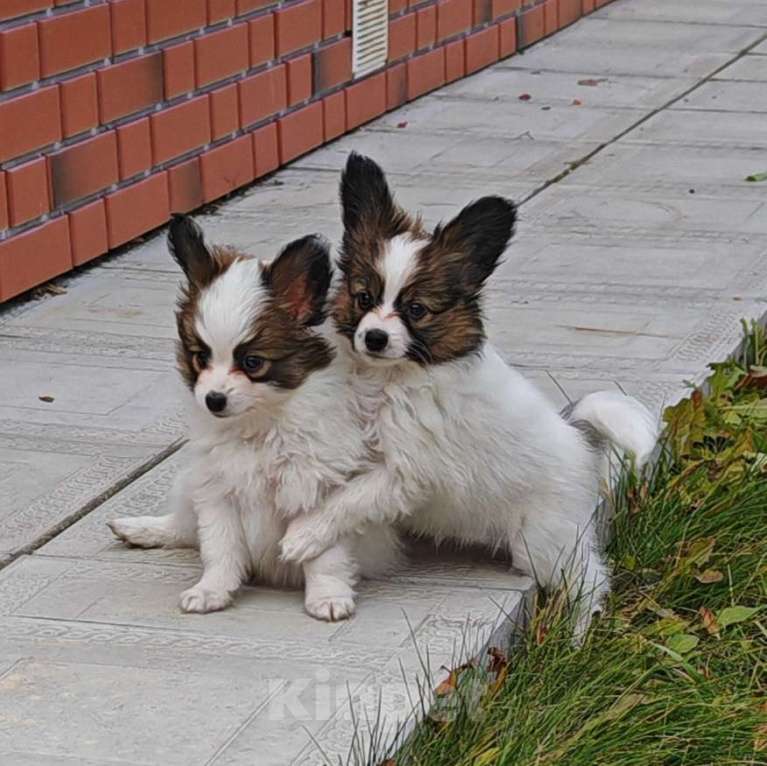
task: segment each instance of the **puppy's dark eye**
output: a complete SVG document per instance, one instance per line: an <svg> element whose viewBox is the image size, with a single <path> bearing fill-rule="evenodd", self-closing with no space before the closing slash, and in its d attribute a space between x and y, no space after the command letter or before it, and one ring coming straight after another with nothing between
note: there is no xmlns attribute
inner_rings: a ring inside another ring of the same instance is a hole
<svg viewBox="0 0 767 766"><path fill-rule="evenodd" d="M423 304L416 302L410 302L407 307L407 313L410 318L414 320L418 320L423 318L428 312L428 309Z"/></svg>
<svg viewBox="0 0 767 766"><path fill-rule="evenodd" d="M370 293L366 291L361 291L356 294L356 300L358 305L361 310L367 311L372 307L373 303L373 299Z"/></svg>
<svg viewBox="0 0 767 766"><path fill-rule="evenodd" d="M254 355L246 355L242 361L242 366L243 370L250 374L256 374L262 371L266 361L261 357Z"/></svg>
<svg viewBox="0 0 767 766"><path fill-rule="evenodd" d="M194 362L199 371L206 368L210 360L210 352L206 350L198 351L193 353Z"/></svg>

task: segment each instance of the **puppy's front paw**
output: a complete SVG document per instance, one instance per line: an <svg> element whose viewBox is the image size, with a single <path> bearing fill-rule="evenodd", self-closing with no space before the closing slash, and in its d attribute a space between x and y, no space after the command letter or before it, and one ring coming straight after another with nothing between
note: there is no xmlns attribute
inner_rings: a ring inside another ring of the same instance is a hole
<svg viewBox="0 0 767 766"><path fill-rule="evenodd" d="M356 606L353 597L347 596L330 596L311 599L307 599L305 603L305 608L308 614L317 619L330 622L338 621L350 618L355 612Z"/></svg>
<svg viewBox="0 0 767 766"><path fill-rule="evenodd" d="M204 588L199 585L195 586L183 592L180 598L180 606L183 611L189 613L206 613L223 610L232 604L233 598L231 594L227 592L220 592L211 590Z"/></svg>
<svg viewBox="0 0 767 766"><path fill-rule="evenodd" d="M319 530L314 524L310 524L301 519L292 521L280 543L281 551L281 557L282 561L301 563L316 558L333 544L324 540Z"/></svg>
<svg viewBox="0 0 767 766"><path fill-rule="evenodd" d="M116 537L127 544L138 547L147 548L159 547L163 545L164 539L153 526L157 524L157 520L153 517L125 517L111 520L106 522L108 526Z"/></svg>

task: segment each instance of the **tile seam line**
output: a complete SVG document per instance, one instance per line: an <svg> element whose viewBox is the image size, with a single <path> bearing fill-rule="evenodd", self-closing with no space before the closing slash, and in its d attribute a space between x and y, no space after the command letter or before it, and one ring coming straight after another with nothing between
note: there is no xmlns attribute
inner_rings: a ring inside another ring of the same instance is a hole
<svg viewBox="0 0 767 766"><path fill-rule="evenodd" d="M12 552L7 559L0 560L0 571L9 566L20 557L34 553L74 524L95 510L112 497L132 484L142 476L165 461L178 451L185 443L187 439L177 439L145 461L123 478L115 482L104 491L81 506L56 524L49 530L35 538L32 542Z"/></svg>
<svg viewBox="0 0 767 766"><path fill-rule="evenodd" d="M572 162L569 167L553 178L549 180L520 200L517 205L521 207L550 187L557 184L574 173L584 164L592 159L604 150L627 136L658 114L669 109L673 106L705 84L711 81L720 73L737 61L746 56L754 49L767 40L767 31L761 36L718 67L699 80L692 86L660 106L647 112L644 116L621 131L609 140L602 143L593 150L580 158Z"/></svg>

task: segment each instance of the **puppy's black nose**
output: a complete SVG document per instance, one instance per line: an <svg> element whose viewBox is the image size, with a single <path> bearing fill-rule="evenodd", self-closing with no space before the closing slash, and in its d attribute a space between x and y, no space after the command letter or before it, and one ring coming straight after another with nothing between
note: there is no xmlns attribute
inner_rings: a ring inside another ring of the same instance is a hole
<svg viewBox="0 0 767 766"><path fill-rule="evenodd" d="M206 395L205 400L206 405L212 413L220 413L226 408L227 402L227 398L225 394L215 391L211 391Z"/></svg>
<svg viewBox="0 0 767 766"><path fill-rule="evenodd" d="M388 343L388 334L384 331L377 329L373 329L366 332L364 340L367 350L374 352L379 352L384 350Z"/></svg>

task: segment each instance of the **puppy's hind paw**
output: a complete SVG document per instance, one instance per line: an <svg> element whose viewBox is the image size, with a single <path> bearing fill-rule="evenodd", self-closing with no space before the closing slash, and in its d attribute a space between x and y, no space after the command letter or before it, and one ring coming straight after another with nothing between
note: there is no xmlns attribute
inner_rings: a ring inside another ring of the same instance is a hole
<svg viewBox="0 0 767 766"><path fill-rule="evenodd" d="M165 542L165 537L156 528L157 520L153 517L125 517L106 521L107 525L118 539L129 545L145 548L161 547Z"/></svg>
<svg viewBox="0 0 767 766"><path fill-rule="evenodd" d="M206 613L223 610L229 606L233 601L232 594L225 592L221 592L209 590L197 585L181 593L180 606L182 610L187 613Z"/></svg>
<svg viewBox="0 0 767 766"><path fill-rule="evenodd" d="M305 608L308 614L319 620L330 622L341 621L349 618L354 614L356 607L353 597L345 596L313 598L305 601Z"/></svg>

